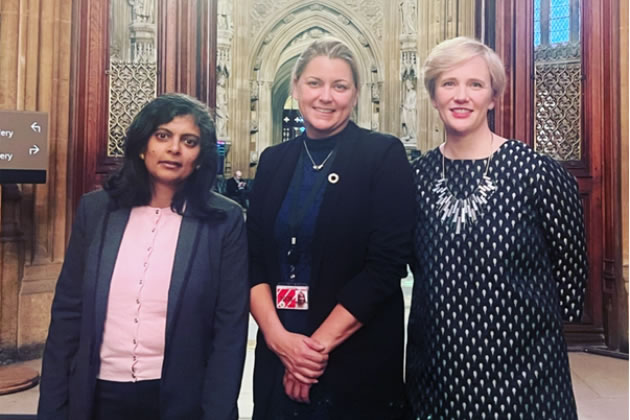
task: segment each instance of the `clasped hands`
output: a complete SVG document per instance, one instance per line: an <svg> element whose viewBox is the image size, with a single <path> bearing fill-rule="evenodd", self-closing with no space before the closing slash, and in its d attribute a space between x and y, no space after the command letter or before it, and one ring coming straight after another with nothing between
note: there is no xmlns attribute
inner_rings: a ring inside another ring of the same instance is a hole
<svg viewBox="0 0 630 420"><path fill-rule="evenodd" d="M326 346L313 338L300 334L292 333L285 330L281 335L268 343L270 347L280 359L285 367L285 371L283 379L283 386L288 397L299 402L309 403L309 392L312 385L318 382L318 378L322 375L327 365L328 359L328 353Z"/></svg>

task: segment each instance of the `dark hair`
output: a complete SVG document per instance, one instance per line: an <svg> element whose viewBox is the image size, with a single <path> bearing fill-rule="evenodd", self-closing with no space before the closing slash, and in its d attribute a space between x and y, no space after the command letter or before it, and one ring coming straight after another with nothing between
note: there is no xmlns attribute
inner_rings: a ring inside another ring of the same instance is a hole
<svg viewBox="0 0 630 420"><path fill-rule="evenodd" d="M105 182L104 187L118 207L128 208L150 204L152 196L151 180L144 162L139 155L146 150L149 139L159 126L172 121L175 117L191 115L200 131L200 153L195 163L197 167L174 195L171 205L172 210L182 214L185 206L190 206L195 213L205 215L213 212L208 203L209 195L216 177L218 155L215 128L207 107L195 98L180 93L170 93L159 96L147 103L134 118L126 132L123 165Z"/></svg>

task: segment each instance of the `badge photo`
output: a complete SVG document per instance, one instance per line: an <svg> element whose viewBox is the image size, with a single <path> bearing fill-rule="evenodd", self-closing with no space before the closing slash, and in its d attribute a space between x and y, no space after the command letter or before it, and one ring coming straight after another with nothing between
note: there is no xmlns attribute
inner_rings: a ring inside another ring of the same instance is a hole
<svg viewBox="0 0 630 420"><path fill-rule="evenodd" d="M276 286L276 308L280 309L299 310L308 310L308 286L284 285L280 284Z"/></svg>

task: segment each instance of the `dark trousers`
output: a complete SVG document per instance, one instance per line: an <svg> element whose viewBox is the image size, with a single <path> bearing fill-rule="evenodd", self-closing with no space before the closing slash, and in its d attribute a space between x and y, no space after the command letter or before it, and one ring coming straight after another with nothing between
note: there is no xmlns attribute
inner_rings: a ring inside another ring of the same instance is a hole
<svg viewBox="0 0 630 420"><path fill-rule="evenodd" d="M117 382L102 380L97 380L94 406L93 420L155 420L159 419L159 403L160 379L135 382Z"/></svg>

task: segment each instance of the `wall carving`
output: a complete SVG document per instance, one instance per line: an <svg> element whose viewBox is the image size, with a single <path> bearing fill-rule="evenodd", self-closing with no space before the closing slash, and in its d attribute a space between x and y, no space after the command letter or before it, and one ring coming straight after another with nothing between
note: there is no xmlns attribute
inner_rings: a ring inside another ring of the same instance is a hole
<svg viewBox="0 0 630 420"><path fill-rule="evenodd" d="M401 0L399 6L400 15L401 33L403 35L415 35L417 32L417 0Z"/></svg>
<svg viewBox="0 0 630 420"><path fill-rule="evenodd" d="M228 143L228 147L231 136L229 122L231 117L229 96L230 76L232 73L232 58L234 23L234 17L233 0L219 0L217 4L217 59L216 82L216 100L215 123L217 138ZM231 167L229 161L231 157L226 155L226 167Z"/></svg>
<svg viewBox="0 0 630 420"><path fill-rule="evenodd" d="M581 46L580 42L556 45L539 45L535 50L535 149L560 161L581 160L582 140L581 110L582 102L582 77Z"/></svg>
<svg viewBox="0 0 630 420"><path fill-rule="evenodd" d="M124 153L124 142L126 130L135 116L146 103L156 96L157 84L157 66L153 63L127 63L114 61L110 64L109 77L110 84L109 97L109 139L107 145L107 155L111 157L121 157Z"/></svg>
<svg viewBox="0 0 630 420"><path fill-rule="evenodd" d="M371 0L346 0L342 2L333 1L329 1L316 3L304 6L314 12L320 12L325 8L338 9L338 6L350 9L353 13L369 24L370 28L377 39L382 39L384 22L384 12L382 2ZM273 17L293 6L303 3L305 1L287 0L255 0L250 13L250 19L251 25L250 32L250 36L253 40L260 33L264 25ZM290 15L294 19L294 15Z"/></svg>
<svg viewBox="0 0 630 420"><path fill-rule="evenodd" d="M125 132L137 112L157 94L157 51L156 0L115 0L110 3L110 64L108 73L109 79L109 109L107 157L121 157L124 153L124 144Z"/></svg>

